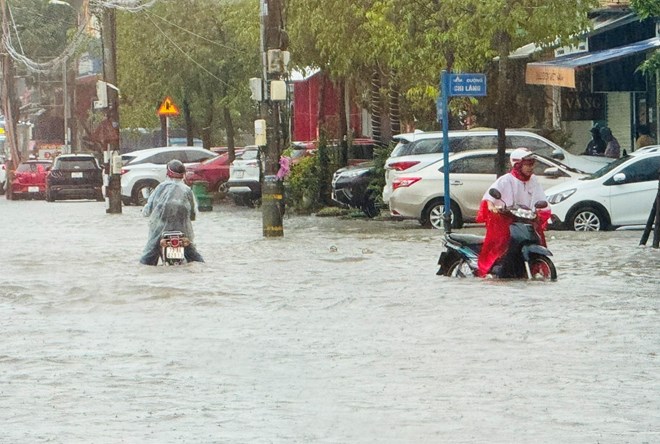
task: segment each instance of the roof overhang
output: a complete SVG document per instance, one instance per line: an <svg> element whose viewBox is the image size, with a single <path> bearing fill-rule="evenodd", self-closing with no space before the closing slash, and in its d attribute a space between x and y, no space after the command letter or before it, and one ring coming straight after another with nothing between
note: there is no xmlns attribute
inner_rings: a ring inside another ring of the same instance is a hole
<svg viewBox="0 0 660 444"><path fill-rule="evenodd" d="M614 48L588 53L583 53L559 58L547 61L530 63L526 64L526 84L532 84L558 86L575 88L575 72L580 69L617 60L626 57L660 48L660 37L653 38Z"/></svg>

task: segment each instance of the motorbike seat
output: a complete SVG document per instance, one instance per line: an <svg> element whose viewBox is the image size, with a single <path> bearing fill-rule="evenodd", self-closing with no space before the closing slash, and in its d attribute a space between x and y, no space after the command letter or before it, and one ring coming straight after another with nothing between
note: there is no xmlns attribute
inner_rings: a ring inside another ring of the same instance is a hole
<svg viewBox="0 0 660 444"><path fill-rule="evenodd" d="M484 240L484 236L469 234L460 234L450 233L447 235L450 240L463 245L479 245L483 244Z"/></svg>

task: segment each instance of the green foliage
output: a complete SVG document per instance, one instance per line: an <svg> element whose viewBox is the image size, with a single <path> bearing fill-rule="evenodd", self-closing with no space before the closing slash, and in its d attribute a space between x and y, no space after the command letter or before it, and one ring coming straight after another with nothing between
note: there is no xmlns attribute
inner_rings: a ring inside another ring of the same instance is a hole
<svg viewBox="0 0 660 444"><path fill-rule="evenodd" d="M139 13L118 13L118 75L122 96L121 127L159 127L159 120L155 113L158 105L167 94L181 107L185 100L190 106L193 133L198 137L210 129L213 141L224 142L224 109L228 108L236 130L252 133L255 108L251 100L247 78L260 76L259 37L259 0L216 1L212 0L170 0L157 3L154 7ZM171 126L184 126L184 115L172 120Z"/></svg>
<svg viewBox="0 0 660 444"><path fill-rule="evenodd" d="M385 185L385 164L396 144L392 142L389 146L374 148L374 175L367 189L377 197L378 201L382 203L382 191Z"/></svg>
<svg viewBox="0 0 660 444"><path fill-rule="evenodd" d="M657 0L632 0L631 5L632 9L643 19L651 17L660 17L660 2Z"/></svg>
<svg viewBox="0 0 660 444"><path fill-rule="evenodd" d="M286 185L287 195L287 208L291 208L295 211L304 212L311 212L321 207L319 200L320 192L319 169L319 160L317 156L304 157L300 162L292 166Z"/></svg>

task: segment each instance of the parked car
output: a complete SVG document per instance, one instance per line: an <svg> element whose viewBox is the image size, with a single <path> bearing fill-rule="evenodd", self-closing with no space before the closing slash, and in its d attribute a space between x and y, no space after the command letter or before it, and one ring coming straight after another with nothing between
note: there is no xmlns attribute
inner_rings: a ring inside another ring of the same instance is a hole
<svg viewBox="0 0 660 444"><path fill-rule="evenodd" d="M9 184L8 195L15 199L43 199L46 191L46 178L48 169L51 165L51 161L47 160L29 160L20 163L14 172L11 184Z"/></svg>
<svg viewBox="0 0 660 444"><path fill-rule="evenodd" d="M374 140L369 138L356 138L352 140L352 144L348 148L348 161L349 165L358 164L367 161L373 160L374 150L379 144ZM307 150L307 154L311 154L318 149L318 141L299 142L292 142L292 148L304 148ZM336 141L328 141L327 144L330 155L338 158L340 146L340 142Z"/></svg>
<svg viewBox="0 0 660 444"><path fill-rule="evenodd" d="M581 179L563 183L546 190L546 194L553 213L551 226L579 231L600 231L626 225L642 225L647 222L657 193L660 167L660 145L653 148L638 150L607 165L598 171Z"/></svg>
<svg viewBox="0 0 660 444"><path fill-rule="evenodd" d="M186 171L185 182L190 185L197 181L204 181L208 183L208 190L211 192L226 192L226 183L229 178L229 154L225 152L217 157L208 159L198 164L189 166ZM236 150L234 155L238 156L243 150Z"/></svg>
<svg viewBox="0 0 660 444"><path fill-rule="evenodd" d="M496 179L497 149L474 150L451 153L449 161L452 227L461 228L464 222L474 221L484 194ZM390 197L390 211L393 216L419 220L422 225L438 229L443 227L444 199L444 162L441 160L410 173L399 176L393 181L393 191ZM583 172L568 167L554 160L535 154L537 162L534 171L541 185L545 189L564 181L586 176ZM512 151L508 149L507 156Z"/></svg>
<svg viewBox="0 0 660 444"><path fill-rule="evenodd" d="M373 161L362 163L338 169L333 175L332 184L332 199L336 202L345 207L361 209L366 216L372 218L380 214L380 207L377 201L377 192L368 188L371 181L375 173Z"/></svg>
<svg viewBox="0 0 660 444"><path fill-rule="evenodd" d="M177 159L184 163L187 167L218 156L215 152L199 147L182 147L176 146L145 149L128 153L122 155L121 186L122 201L126 205L132 204L144 205L150 193L158 184L166 179L166 165L170 160Z"/></svg>
<svg viewBox="0 0 660 444"><path fill-rule="evenodd" d="M55 158L46 178L46 200L50 202L65 199L95 199L102 202L104 198L102 187L103 183L102 170L93 154L62 154Z"/></svg>
<svg viewBox="0 0 660 444"><path fill-rule="evenodd" d="M261 173L263 166L258 165L261 158L259 151L259 147L255 145L247 145L241 154L236 157L229 167L229 179L227 182L227 191L237 205L253 205L255 201L261 198Z"/></svg>
<svg viewBox="0 0 660 444"><path fill-rule="evenodd" d="M383 189L383 201L387 205L393 190L392 185L397 177L413 173L429 165L440 161L443 156L442 132L419 132L403 134L394 137L398 142L385 164L385 178L386 184ZM594 172L613 160L602 156L580 156L572 154L550 141L532 132L519 130L506 130L506 142L507 148L527 147L534 152L560 161L567 166L586 172ZM449 151L454 153L480 149L497 149L497 130L471 130L469 131L449 131Z"/></svg>

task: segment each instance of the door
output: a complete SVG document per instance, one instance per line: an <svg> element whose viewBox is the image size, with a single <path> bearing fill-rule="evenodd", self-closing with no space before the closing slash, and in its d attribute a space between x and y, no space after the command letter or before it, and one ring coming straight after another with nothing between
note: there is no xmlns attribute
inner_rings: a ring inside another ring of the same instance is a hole
<svg viewBox="0 0 660 444"><path fill-rule="evenodd" d="M650 214L658 189L658 172L660 168L660 153L654 156L644 156L629 164L618 172L625 174L626 178L623 183L617 183L611 178L606 181L604 185L610 187L610 213L613 225L622 225L645 224Z"/></svg>
<svg viewBox="0 0 660 444"><path fill-rule="evenodd" d="M496 180L495 165L496 156L493 154L482 154L464 157L455 160L450 163L450 194L452 199L459 203L465 219L474 219L484 195L490 185Z"/></svg>

